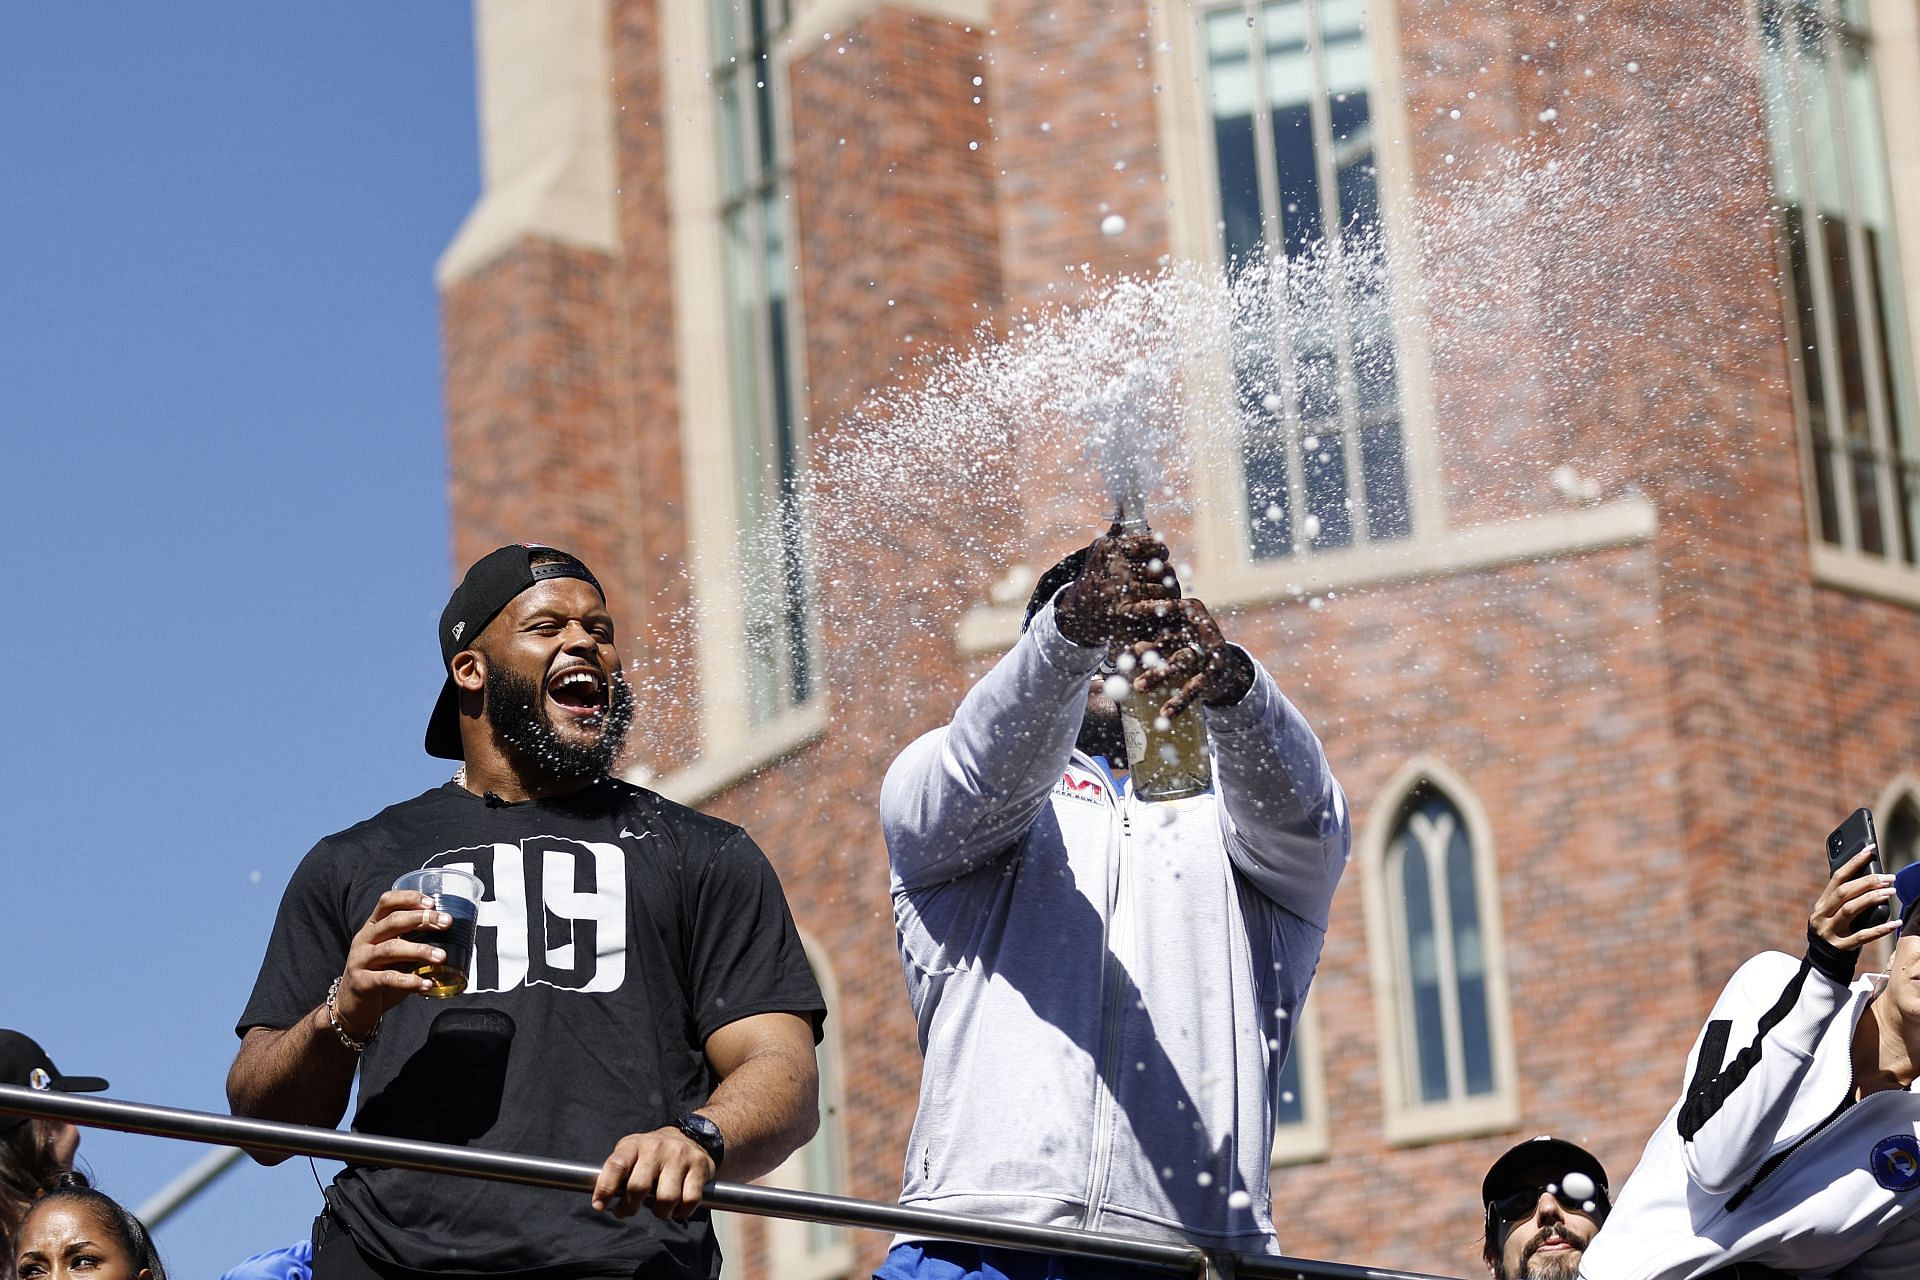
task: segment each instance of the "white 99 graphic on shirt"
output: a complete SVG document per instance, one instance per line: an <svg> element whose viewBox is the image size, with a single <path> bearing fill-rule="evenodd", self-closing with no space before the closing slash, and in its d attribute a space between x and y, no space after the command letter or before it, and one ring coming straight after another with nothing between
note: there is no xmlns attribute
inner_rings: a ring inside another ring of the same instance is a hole
<svg viewBox="0 0 1920 1280"><path fill-rule="evenodd" d="M625 978L627 901L625 853L617 845L540 835L512 845L504 843L446 851L427 860L426 866L470 870L485 886L476 924L475 949L468 985L469 991L505 991L524 985L593 993L617 991Z"/></svg>

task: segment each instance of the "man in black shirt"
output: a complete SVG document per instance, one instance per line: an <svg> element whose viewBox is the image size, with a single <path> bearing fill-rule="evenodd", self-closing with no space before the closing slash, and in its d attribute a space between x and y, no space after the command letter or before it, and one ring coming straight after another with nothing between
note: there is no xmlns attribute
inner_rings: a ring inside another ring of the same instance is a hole
<svg viewBox="0 0 1920 1280"><path fill-rule="evenodd" d="M602 591L583 563L553 548L516 546L497 549L470 569L442 616L441 643L449 674L426 734L429 753L465 762L452 781L320 842L299 865L285 893L256 986L237 1027L243 1043L227 1081L235 1114L329 1126L342 1118L358 1070L356 1130L605 1164L590 1201L567 1193L350 1164L329 1188L315 1238L317 1280L430 1272L441 1279L520 1272L548 1277L717 1277L719 1263L701 1191L717 1171L742 1181L772 1170L817 1126L816 1040L825 1011L774 872L745 832L609 776L633 710ZM389 888L404 871L441 866L471 870L484 884L466 992L445 1002L416 999L432 984L415 970L444 958L440 947L408 937L451 923L428 896ZM649 1200L655 1216L625 1220Z"/></svg>

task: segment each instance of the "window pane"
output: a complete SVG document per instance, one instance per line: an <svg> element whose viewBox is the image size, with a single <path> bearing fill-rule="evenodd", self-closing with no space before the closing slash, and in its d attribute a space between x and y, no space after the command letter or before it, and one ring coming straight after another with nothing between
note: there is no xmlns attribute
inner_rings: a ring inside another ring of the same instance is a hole
<svg viewBox="0 0 1920 1280"><path fill-rule="evenodd" d="M723 199L736 199L745 186L745 164L743 130L735 76L729 72L719 79L719 116L722 189Z"/></svg>
<svg viewBox="0 0 1920 1280"><path fill-rule="evenodd" d="M1251 554L1265 559L1292 554L1293 516L1289 487L1289 451L1281 384L1272 337L1240 331L1235 337L1234 374L1243 435L1243 464Z"/></svg>
<svg viewBox="0 0 1920 1280"><path fill-rule="evenodd" d="M1437 949L1425 850L1404 829L1396 847L1400 861L1406 932L1406 949L1413 1042L1416 1070L1415 1088L1420 1102L1446 1100L1448 1089Z"/></svg>
<svg viewBox="0 0 1920 1280"><path fill-rule="evenodd" d="M1257 391L1249 407L1243 394L1243 421L1246 425L1243 461L1249 506L1249 523L1252 554L1263 559L1291 555L1293 539L1288 480L1288 464L1284 428L1277 415L1262 409Z"/></svg>
<svg viewBox="0 0 1920 1280"><path fill-rule="evenodd" d="M1308 60L1305 8L1298 0L1281 0L1263 7L1263 22L1266 41L1265 80L1269 103L1280 205L1280 222L1284 252L1290 259L1315 247L1324 235L1320 183L1309 102L1313 87L1313 69Z"/></svg>
<svg viewBox="0 0 1920 1280"><path fill-rule="evenodd" d="M1278 1081L1279 1089L1275 1114L1276 1126L1284 1126L1302 1123L1305 1117L1304 1104L1301 1091L1301 1077L1298 1061L1301 1039L1296 1035L1293 1040L1291 1050L1282 1066Z"/></svg>
<svg viewBox="0 0 1920 1280"><path fill-rule="evenodd" d="M713 0L710 21L710 29L714 63L718 66L726 64L737 56L737 36L738 6L736 0Z"/></svg>
<svg viewBox="0 0 1920 1280"><path fill-rule="evenodd" d="M1847 453L1860 549L1879 555L1885 552L1869 406L1860 313L1845 225L1823 216L1817 220L1826 254L1831 300L1838 342Z"/></svg>
<svg viewBox="0 0 1920 1280"><path fill-rule="evenodd" d="M1253 119L1254 97L1246 21L1238 11L1228 10L1212 13L1205 24L1210 63L1209 84L1218 170L1226 261L1231 265L1263 259L1261 217Z"/></svg>
<svg viewBox="0 0 1920 1280"><path fill-rule="evenodd" d="M1816 14L1804 7L1797 7L1791 34L1798 38L1798 54L1794 65L1799 91L1800 125L1806 132L1805 155L1811 166L1811 195L1818 209L1831 215L1845 217L1849 206L1840 159L1848 152L1832 98L1828 66L1830 47L1824 25Z"/></svg>
<svg viewBox="0 0 1920 1280"><path fill-rule="evenodd" d="M1339 210L1345 234L1357 229L1370 236L1378 227L1377 167L1374 158L1368 89L1371 81L1370 55L1364 36L1364 5L1358 0L1326 0L1319 6L1325 49L1325 75Z"/></svg>
<svg viewBox="0 0 1920 1280"><path fill-rule="evenodd" d="M1412 530L1403 443L1398 423L1390 422L1384 425L1363 427L1361 433L1361 455L1371 536L1377 540L1410 536Z"/></svg>
<svg viewBox="0 0 1920 1280"><path fill-rule="evenodd" d="M776 132L772 84L768 55L763 52L756 55L752 91L755 108L756 159L759 173L767 174L775 169Z"/></svg>
<svg viewBox="0 0 1920 1280"><path fill-rule="evenodd" d="M1442 801L1436 801L1436 807L1444 806L1451 833L1446 858L1461 1025L1460 1030L1466 1093L1473 1096L1494 1091L1491 1033L1487 993L1486 957L1478 909L1476 878L1470 841L1457 812Z"/></svg>
<svg viewBox="0 0 1920 1280"><path fill-rule="evenodd" d="M1891 456L1881 455L1880 465L1892 468L1896 507L1889 536L1892 554L1908 563L1920 563L1920 546L1916 546L1916 528L1920 522L1914 499L1915 462L1920 460L1920 403L1916 403L1914 372L1898 255L1894 246L1892 206L1877 91L1863 44L1849 40L1845 52L1847 126L1853 144L1852 163L1865 255L1860 270L1876 291L1872 311L1862 320L1871 323L1877 337L1881 364L1881 393L1888 418L1885 445L1891 447Z"/></svg>
<svg viewBox="0 0 1920 1280"><path fill-rule="evenodd" d="M1762 60L1766 86L1764 95L1769 127L1769 138L1776 197L1783 203L1804 202L1810 195L1807 178L1800 170L1797 150L1794 145L1797 110L1790 56L1789 5L1783 0L1763 0L1761 11Z"/></svg>
<svg viewBox="0 0 1920 1280"><path fill-rule="evenodd" d="M1302 532L1313 550L1347 546L1354 542L1351 503L1348 494L1347 459L1343 435L1332 432L1337 423L1324 422L1327 434L1308 434L1302 438L1308 519L1303 522Z"/></svg>
<svg viewBox="0 0 1920 1280"><path fill-rule="evenodd" d="M752 208L742 206L724 217L723 227L726 255L731 389L736 421L743 428L737 433L736 448L748 451L745 456L754 456L758 451L757 438L750 425L761 418L761 399L757 375L758 355L759 303L755 287L759 274L755 268L756 251ZM749 508L743 513L750 519L758 519L760 512L758 496L750 492L742 495Z"/></svg>
<svg viewBox="0 0 1920 1280"><path fill-rule="evenodd" d="M1833 462L1833 440L1829 430L1825 396L1825 382L1820 353L1803 207L1795 205L1781 206L1780 215L1789 258L1789 277L1798 343L1796 358L1805 396L1822 540L1840 546L1844 541L1839 522Z"/></svg>

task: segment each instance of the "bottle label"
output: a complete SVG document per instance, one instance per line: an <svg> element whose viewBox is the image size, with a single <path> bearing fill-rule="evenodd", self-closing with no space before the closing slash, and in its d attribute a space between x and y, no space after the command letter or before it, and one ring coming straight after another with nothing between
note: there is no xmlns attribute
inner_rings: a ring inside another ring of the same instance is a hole
<svg viewBox="0 0 1920 1280"><path fill-rule="evenodd" d="M1147 751L1147 735L1145 726L1137 715L1127 708L1123 708L1121 717L1128 767L1133 768L1146 758Z"/></svg>

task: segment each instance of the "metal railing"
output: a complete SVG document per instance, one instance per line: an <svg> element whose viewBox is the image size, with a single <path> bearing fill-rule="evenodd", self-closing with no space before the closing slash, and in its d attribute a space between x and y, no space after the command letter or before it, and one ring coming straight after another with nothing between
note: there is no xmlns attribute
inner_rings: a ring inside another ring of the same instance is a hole
<svg viewBox="0 0 1920 1280"><path fill-rule="evenodd" d="M817 1193L716 1180L707 1187L703 1202L711 1208L860 1229L935 1237L959 1242L1080 1256L1160 1270L1184 1277L1239 1276L1265 1280L1449 1280L1428 1274L1279 1256L1207 1251L1192 1245L874 1202ZM239 1117L0 1085L0 1113L66 1121L78 1125L269 1152L330 1158L362 1165L447 1174L589 1193L601 1170L597 1165Z"/></svg>

